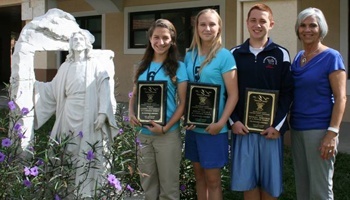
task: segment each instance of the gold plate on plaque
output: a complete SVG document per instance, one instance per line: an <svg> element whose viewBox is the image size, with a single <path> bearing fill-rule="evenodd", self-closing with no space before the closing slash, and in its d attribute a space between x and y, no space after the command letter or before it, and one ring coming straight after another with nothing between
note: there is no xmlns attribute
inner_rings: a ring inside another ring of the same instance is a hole
<svg viewBox="0 0 350 200"><path fill-rule="evenodd" d="M278 97L279 91L277 90L266 90L262 89L246 88L246 99L244 113L244 125L248 128L249 132L260 132L271 126L275 117L276 108L277 108Z"/></svg>
<svg viewBox="0 0 350 200"><path fill-rule="evenodd" d="M188 83L187 91L187 95L185 119L184 125L190 124L195 125L198 127L207 127L209 124L217 122L218 118L219 97L220 93L220 85L206 84L200 83L196 83L190 82L192 83Z"/></svg>
<svg viewBox="0 0 350 200"><path fill-rule="evenodd" d="M151 120L161 125L166 125L166 119L167 85L167 81L139 81L137 84L137 93L136 116L139 121L144 125L149 124Z"/></svg>

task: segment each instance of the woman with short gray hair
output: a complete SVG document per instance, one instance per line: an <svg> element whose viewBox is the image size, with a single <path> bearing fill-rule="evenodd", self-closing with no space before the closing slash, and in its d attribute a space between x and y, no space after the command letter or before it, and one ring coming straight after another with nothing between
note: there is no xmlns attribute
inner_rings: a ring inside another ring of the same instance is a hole
<svg viewBox="0 0 350 200"><path fill-rule="evenodd" d="M339 52L322 44L322 40L326 35L328 31L327 23L322 11L316 8L307 8L299 13L295 27L296 33L303 45L304 49L299 52L294 59L291 69L294 80L294 101L291 110L291 132L293 161L294 165L296 184L297 199L318 199L329 200L334 199L333 190L333 180L335 157L337 153L338 137L339 130L346 104L346 75L345 68L342 57Z"/></svg>

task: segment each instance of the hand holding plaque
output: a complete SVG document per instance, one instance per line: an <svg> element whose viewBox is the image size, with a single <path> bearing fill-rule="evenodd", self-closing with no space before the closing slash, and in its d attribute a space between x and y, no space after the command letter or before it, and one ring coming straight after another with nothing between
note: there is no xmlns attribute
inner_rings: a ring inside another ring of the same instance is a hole
<svg viewBox="0 0 350 200"><path fill-rule="evenodd" d="M152 120L157 123L161 125L166 125L166 113L167 91L167 81L139 81L137 84L137 101L136 118L144 125L151 125L150 121Z"/></svg>
<svg viewBox="0 0 350 200"><path fill-rule="evenodd" d="M220 91L220 85L214 85L199 83L189 83L187 89L187 104L185 116L185 125L190 124L195 125L199 127L207 127L209 124L217 122L218 114L219 99Z"/></svg>
<svg viewBox="0 0 350 200"><path fill-rule="evenodd" d="M244 125L248 128L249 132L261 132L272 125L277 107L278 98L279 90L268 90L248 88L246 90L246 99L244 113Z"/></svg>

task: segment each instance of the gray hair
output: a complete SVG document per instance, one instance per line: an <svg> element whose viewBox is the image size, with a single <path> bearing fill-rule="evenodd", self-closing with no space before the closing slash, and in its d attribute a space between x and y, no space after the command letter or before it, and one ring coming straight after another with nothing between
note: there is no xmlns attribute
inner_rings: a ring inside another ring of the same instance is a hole
<svg viewBox="0 0 350 200"><path fill-rule="evenodd" d="M316 18L318 25L320 28L320 35L321 39L325 38L328 32L328 26L325 17L323 13L320 9L311 7L305 9L298 14L297 20L295 26L295 31L298 38L299 39L300 39L298 30L301 23L308 17L313 16Z"/></svg>

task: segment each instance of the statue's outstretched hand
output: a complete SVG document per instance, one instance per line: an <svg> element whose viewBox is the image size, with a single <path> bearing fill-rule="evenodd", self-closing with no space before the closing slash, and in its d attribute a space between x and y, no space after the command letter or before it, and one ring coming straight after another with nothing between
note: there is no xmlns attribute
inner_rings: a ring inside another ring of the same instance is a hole
<svg viewBox="0 0 350 200"><path fill-rule="evenodd" d="M100 113L94 123L95 127L96 132L97 131L100 130L105 122L107 117L106 116L106 115L101 113L101 115Z"/></svg>

